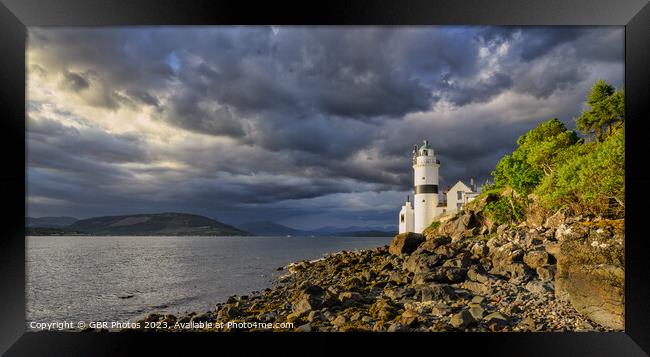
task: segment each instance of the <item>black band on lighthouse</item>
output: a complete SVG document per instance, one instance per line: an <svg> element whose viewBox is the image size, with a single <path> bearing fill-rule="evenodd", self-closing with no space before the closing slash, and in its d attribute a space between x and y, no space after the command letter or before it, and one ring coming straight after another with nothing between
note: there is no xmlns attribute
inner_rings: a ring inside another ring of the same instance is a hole
<svg viewBox="0 0 650 357"><path fill-rule="evenodd" d="M419 185L415 187L415 194L426 193L438 193L438 185Z"/></svg>

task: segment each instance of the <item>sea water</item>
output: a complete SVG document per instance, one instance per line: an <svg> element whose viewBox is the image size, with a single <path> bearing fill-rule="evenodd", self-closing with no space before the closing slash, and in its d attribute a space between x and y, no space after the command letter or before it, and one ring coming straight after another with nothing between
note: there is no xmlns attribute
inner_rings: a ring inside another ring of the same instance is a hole
<svg viewBox="0 0 650 357"><path fill-rule="evenodd" d="M83 236L34 236L26 238L26 316L29 327L30 322L48 323L66 321L134 321L151 312L168 313L179 315L194 311L202 313L213 309L215 303L224 301L231 295L243 295L272 286L273 280L285 272L276 269L294 261L317 259L329 253L373 248L389 244L390 237L171 237L107 236L103 237Z"/></svg>

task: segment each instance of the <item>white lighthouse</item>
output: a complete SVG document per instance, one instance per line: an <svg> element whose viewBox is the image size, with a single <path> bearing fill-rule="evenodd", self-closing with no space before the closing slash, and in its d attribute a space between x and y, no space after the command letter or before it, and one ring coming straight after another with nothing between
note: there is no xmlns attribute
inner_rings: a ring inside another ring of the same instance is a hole
<svg viewBox="0 0 650 357"><path fill-rule="evenodd" d="M413 150L414 188L415 192L412 209L408 197L406 203L402 208L400 212L399 233L411 232L422 233L433 221L438 216L444 211L443 207L439 207L439 202L438 187L439 179L438 174L440 163L427 140L424 140L423 145L419 148L416 144Z"/></svg>
<svg viewBox="0 0 650 357"><path fill-rule="evenodd" d="M413 152L414 186L415 191L414 202L414 231L421 234L431 223L439 213L438 203L439 199L438 192L438 187L439 179L438 174L440 163L437 159L433 150L426 139L421 147L415 146Z"/></svg>

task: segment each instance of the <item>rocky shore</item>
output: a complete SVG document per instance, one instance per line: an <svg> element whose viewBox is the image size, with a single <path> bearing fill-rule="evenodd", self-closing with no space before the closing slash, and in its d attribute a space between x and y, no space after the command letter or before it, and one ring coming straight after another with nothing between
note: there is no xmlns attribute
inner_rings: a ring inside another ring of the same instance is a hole
<svg viewBox="0 0 650 357"><path fill-rule="evenodd" d="M610 220L594 217L565 217L561 211L549 216L530 214L530 219L518 225L495 225L484 218L479 211L468 210L446 219L422 235L410 233L396 236L389 246L368 250L336 253L311 262L304 261L284 267L286 273L275 282L273 287L245 296L233 296L208 312L178 317L171 315L151 314L139 322L164 322L169 326L196 326L208 322L220 327L202 329L216 331L245 330L249 331L272 330L265 325L260 328L255 323L292 323L292 327L274 328L273 331L590 331L618 331L623 329L623 281L624 219ZM218 323L230 322L248 322L232 328Z"/></svg>

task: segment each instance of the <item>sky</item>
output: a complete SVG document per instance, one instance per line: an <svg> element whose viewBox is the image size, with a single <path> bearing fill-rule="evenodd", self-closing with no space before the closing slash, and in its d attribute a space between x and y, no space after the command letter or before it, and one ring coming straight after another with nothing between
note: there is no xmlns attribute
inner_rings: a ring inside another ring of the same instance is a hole
<svg viewBox="0 0 650 357"><path fill-rule="evenodd" d="M602 78L618 88L624 85L624 27L494 27L472 26L360 27L212 26L208 27L181 27L29 28L27 51L27 216L62 216L85 217L174 211L204 215L232 225L256 221L271 221L302 229L330 226L395 227L399 210L413 186L411 148L428 138L440 161L440 187L473 177L480 183L486 180L500 158L515 149L517 137L554 116L572 129L584 106L584 98L595 81Z"/></svg>

